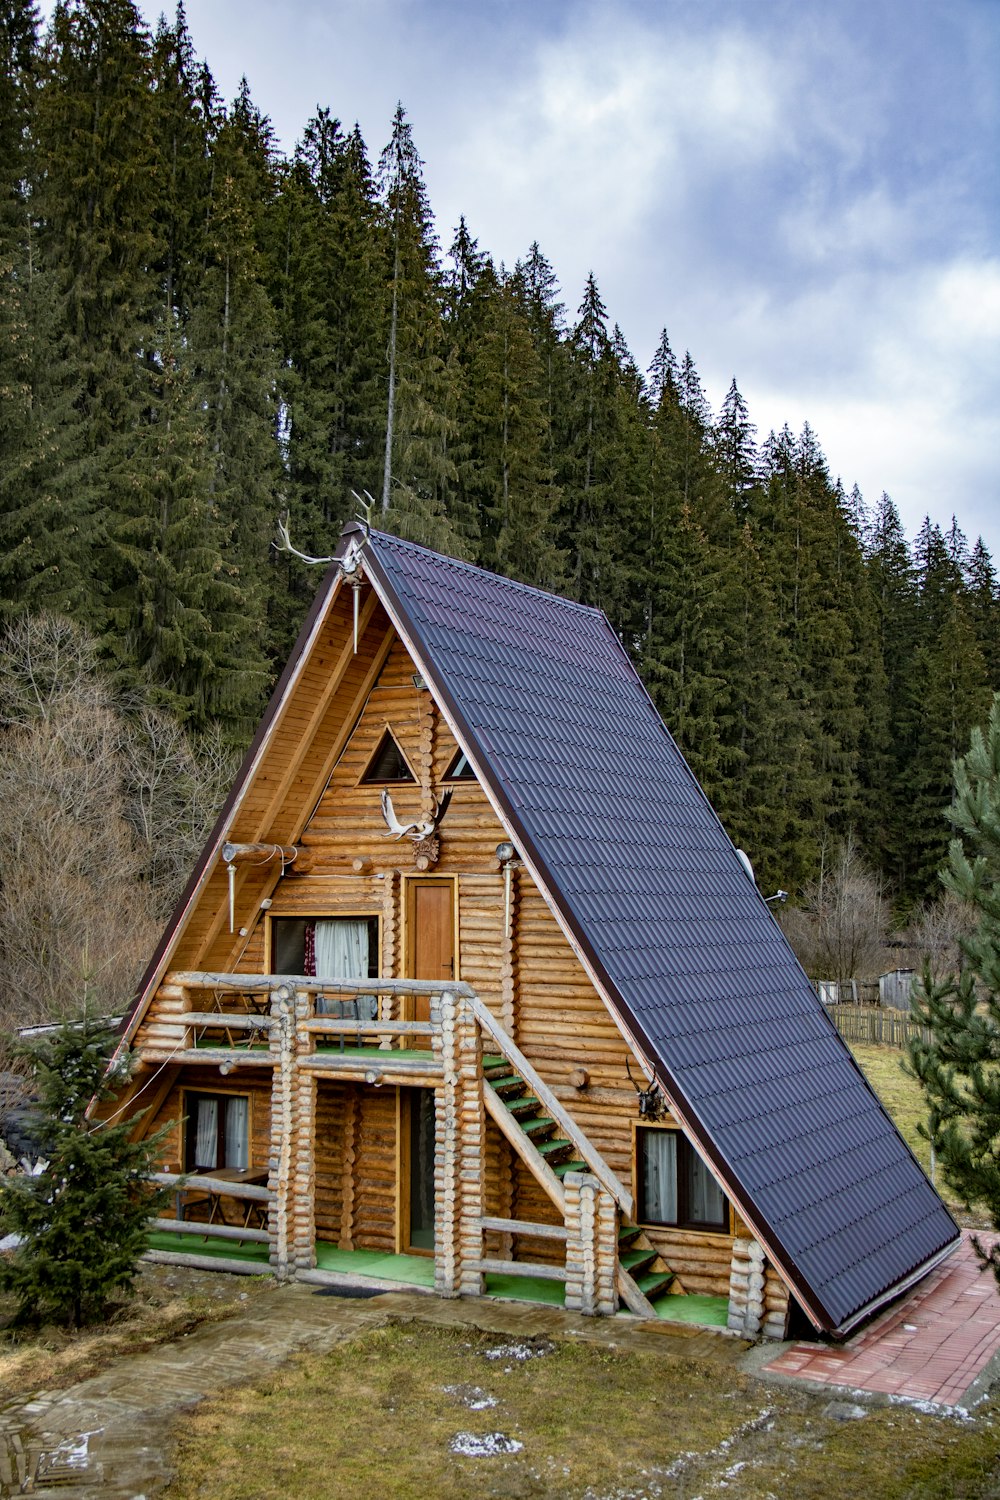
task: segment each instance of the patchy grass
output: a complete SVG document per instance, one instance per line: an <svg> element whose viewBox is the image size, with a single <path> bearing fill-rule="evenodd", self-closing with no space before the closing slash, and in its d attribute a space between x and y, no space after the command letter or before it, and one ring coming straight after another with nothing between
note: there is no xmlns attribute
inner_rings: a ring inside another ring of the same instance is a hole
<svg viewBox="0 0 1000 1500"><path fill-rule="evenodd" d="M930 1144L919 1134L918 1123L926 1119L926 1107L919 1081L903 1072L905 1054L900 1048L850 1042L850 1049L903 1136L926 1171L930 1175ZM989 1217L984 1210L967 1212L938 1172L935 1176L935 1187L963 1227L991 1228Z"/></svg>
<svg viewBox="0 0 1000 1500"><path fill-rule="evenodd" d="M134 1296L113 1306L106 1321L78 1332L48 1325L36 1329L9 1327L16 1305L15 1298L0 1297L0 1402L23 1396L26 1392L63 1387L97 1373L118 1356L134 1353L182 1335L202 1323L221 1320L244 1308L248 1299L272 1288L272 1279L209 1273L179 1267L144 1265L136 1281Z"/></svg>
<svg viewBox="0 0 1000 1500"><path fill-rule="evenodd" d="M799 1500L855 1500L861 1489L881 1500L987 1500L1000 1484L995 1407L966 1422L894 1405L872 1405L859 1420L836 1420L829 1398L787 1386L771 1386L712 1361L660 1353L616 1352L592 1344L512 1342L499 1336L413 1323L395 1323L365 1333L324 1357L301 1357L263 1385L232 1392L183 1419L179 1477L168 1493L177 1500L268 1500L293 1494L300 1500L357 1494L391 1500L545 1496L557 1500L632 1500L705 1495L726 1490L744 1500L793 1495Z"/></svg>

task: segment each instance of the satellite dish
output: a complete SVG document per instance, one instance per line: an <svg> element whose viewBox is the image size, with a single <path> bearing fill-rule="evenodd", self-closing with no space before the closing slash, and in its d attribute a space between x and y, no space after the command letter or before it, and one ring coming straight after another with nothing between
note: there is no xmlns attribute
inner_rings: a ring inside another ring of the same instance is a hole
<svg viewBox="0 0 1000 1500"><path fill-rule="evenodd" d="M736 854L751 881L756 885L756 880L751 860L745 851L741 848L736 848Z"/></svg>

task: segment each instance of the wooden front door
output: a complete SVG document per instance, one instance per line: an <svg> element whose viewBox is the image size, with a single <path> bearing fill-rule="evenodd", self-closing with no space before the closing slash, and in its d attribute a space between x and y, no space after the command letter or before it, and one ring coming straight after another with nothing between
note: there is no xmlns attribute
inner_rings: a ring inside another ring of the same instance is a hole
<svg viewBox="0 0 1000 1500"><path fill-rule="evenodd" d="M456 968L454 906L455 887L451 880L432 879L408 881L407 944L408 950L407 977L444 982L454 978ZM425 1021L430 1019L429 997L418 996L412 1018Z"/></svg>

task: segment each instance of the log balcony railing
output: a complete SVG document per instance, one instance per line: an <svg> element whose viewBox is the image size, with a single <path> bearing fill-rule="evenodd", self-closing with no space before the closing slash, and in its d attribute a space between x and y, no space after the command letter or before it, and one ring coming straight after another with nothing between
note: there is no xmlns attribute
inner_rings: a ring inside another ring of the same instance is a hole
<svg viewBox="0 0 1000 1500"><path fill-rule="evenodd" d="M160 992L171 1003L158 1039L142 1048L147 1059L216 1064L224 1071L258 1065L271 1068L271 1147L267 1193L268 1229L224 1238L268 1239L271 1265L278 1275L316 1281L330 1279L316 1267L314 1141L317 1081L324 1076L353 1077L368 1084L399 1083L435 1089L435 1290L444 1295L481 1295L487 1274L538 1276L565 1282L565 1306L593 1314L617 1311L620 1295L641 1316L655 1315L623 1270L618 1253L619 1216L632 1216L632 1196L480 997L466 983L376 979L334 981L302 976L176 972L168 975ZM541 1223L487 1214L484 1200L485 1120L490 1117L550 1197L562 1223ZM558 1178L487 1082L483 1067L484 1045L520 1075L571 1146L578 1164ZM484 1236L493 1233L509 1244L511 1235L565 1242L565 1266L486 1255ZM430 1020L411 1020L416 996L430 999ZM316 1013L321 997L355 1014ZM362 999L370 1015L359 1014Z"/></svg>

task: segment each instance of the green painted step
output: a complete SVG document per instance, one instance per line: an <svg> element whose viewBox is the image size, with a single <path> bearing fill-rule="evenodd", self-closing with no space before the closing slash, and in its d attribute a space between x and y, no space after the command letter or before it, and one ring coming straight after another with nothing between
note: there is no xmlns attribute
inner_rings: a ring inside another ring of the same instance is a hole
<svg viewBox="0 0 1000 1500"><path fill-rule="evenodd" d="M642 1233L641 1227L637 1225L622 1225L619 1230L618 1241L620 1249L626 1247Z"/></svg>
<svg viewBox="0 0 1000 1500"><path fill-rule="evenodd" d="M562 1138L554 1138L543 1142L537 1147L539 1154L548 1159L558 1156L571 1148L571 1142Z"/></svg>
<svg viewBox="0 0 1000 1500"><path fill-rule="evenodd" d="M484 1072L500 1068L506 1069L509 1066L506 1059L500 1055L490 1055L484 1054L482 1060L482 1064Z"/></svg>
<svg viewBox="0 0 1000 1500"><path fill-rule="evenodd" d="M523 1116L529 1116L534 1112L541 1108L541 1101L531 1094L518 1096L510 1100L508 1104L509 1112L520 1122Z"/></svg>
<svg viewBox="0 0 1000 1500"><path fill-rule="evenodd" d="M670 1272L650 1272L634 1278L639 1288L643 1293L650 1300L668 1290L674 1279L674 1274Z"/></svg>
<svg viewBox="0 0 1000 1500"><path fill-rule="evenodd" d="M644 1249L640 1248L621 1252L619 1258L623 1267L635 1275L651 1265L658 1255L657 1251L652 1248Z"/></svg>
<svg viewBox="0 0 1000 1500"><path fill-rule="evenodd" d="M563 1178L569 1171L578 1172L587 1171L587 1165L584 1161L574 1159L566 1161L560 1162L553 1167L556 1177Z"/></svg>
<svg viewBox="0 0 1000 1500"><path fill-rule="evenodd" d="M533 1118L520 1122L522 1130L532 1140L539 1136L544 1136L555 1127L555 1121L549 1116L538 1116Z"/></svg>
<svg viewBox="0 0 1000 1500"><path fill-rule="evenodd" d="M518 1094L523 1092L526 1087L523 1079L517 1073L491 1080L491 1085L500 1097L505 1098L510 1094Z"/></svg>

